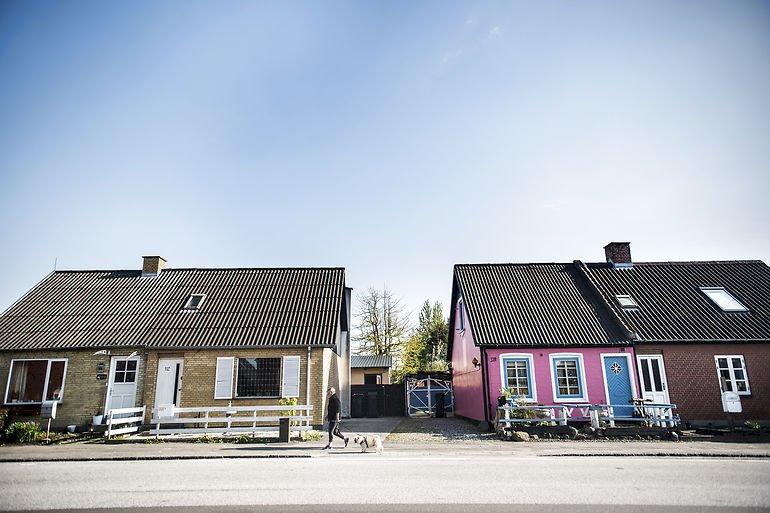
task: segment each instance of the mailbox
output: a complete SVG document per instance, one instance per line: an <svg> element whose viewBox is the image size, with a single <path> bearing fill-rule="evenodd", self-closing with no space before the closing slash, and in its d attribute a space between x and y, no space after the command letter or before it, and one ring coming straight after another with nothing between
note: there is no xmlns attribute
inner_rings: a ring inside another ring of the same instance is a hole
<svg viewBox="0 0 770 513"><path fill-rule="evenodd" d="M57 411L57 401L46 401L42 403L41 410L41 418L45 420L46 419L55 419Z"/></svg>
<svg viewBox="0 0 770 513"><path fill-rule="evenodd" d="M175 405L171 404L165 404L157 406L157 418L171 418L175 416Z"/></svg>
<svg viewBox="0 0 770 513"><path fill-rule="evenodd" d="M722 401L723 411L727 413L742 413L742 407L740 397L736 392L728 391L722 392Z"/></svg>

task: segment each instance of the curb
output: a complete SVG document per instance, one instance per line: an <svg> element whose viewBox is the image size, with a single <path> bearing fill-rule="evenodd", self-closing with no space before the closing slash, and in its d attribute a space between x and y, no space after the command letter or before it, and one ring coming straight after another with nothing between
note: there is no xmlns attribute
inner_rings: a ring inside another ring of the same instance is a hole
<svg viewBox="0 0 770 513"><path fill-rule="evenodd" d="M756 454L758 455L744 454L704 453L690 453L686 454L680 453L590 453L559 453L557 454L543 454L537 456L546 458L553 457L656 457L679 458L709 458L732 459L770 459L770 454Z"/></svg>
<svg viewBox="0 0 770 513"><path fill-rule="evenodd" d="M95 457L91 458L85 457L63 458L16 458L0 459L0 464L7 463L61 462L97 462L120 461L160 461L183 460L207 460L230 459L309 459L314 456L308 455L303 455L289 454L285 455L277 454L271 454L269 455L204 455L196 456L192 455L170 456L129 456L107 457Z"/></svg>

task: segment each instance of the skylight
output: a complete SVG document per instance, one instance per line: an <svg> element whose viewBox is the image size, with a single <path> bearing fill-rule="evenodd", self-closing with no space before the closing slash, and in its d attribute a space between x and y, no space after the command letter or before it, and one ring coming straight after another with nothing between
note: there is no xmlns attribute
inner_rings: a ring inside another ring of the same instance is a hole
<svg viewBox="0 0 770 513"><path fill-rule="evenodd" d="M622 308L627 309L631 309L638 308L638 305L634 299L629 295L616 295L616 299Z"/></svg>
<svg viewBox="0 0 770 513"><path fill-rule="evenodd" d="M183 307L183 310L198 310L202 304L207 295L204 294L191 294Z"/></svg>
<svg viewBox="0 0 770 513"><path fill-rule="evenodd" d="M745 312L749 310L733 296L723 287L701 287L700 289L705 295L725 312Z"/></svg>

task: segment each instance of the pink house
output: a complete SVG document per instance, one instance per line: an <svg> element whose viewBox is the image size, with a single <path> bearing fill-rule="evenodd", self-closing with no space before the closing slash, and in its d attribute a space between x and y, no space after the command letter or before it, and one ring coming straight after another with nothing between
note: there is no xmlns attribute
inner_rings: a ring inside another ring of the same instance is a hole
<svg viewBox="0 0 770 513"><path fill-rule="evenodd" d="M452 364L456 415L479 421L494 419L501 390L505 388L531 402L548 405L571 404L628 404L638 396L631 331L613 314L592 285L582 262L534 264L459 264L455 266L450 321L449 348Z"/></svg>

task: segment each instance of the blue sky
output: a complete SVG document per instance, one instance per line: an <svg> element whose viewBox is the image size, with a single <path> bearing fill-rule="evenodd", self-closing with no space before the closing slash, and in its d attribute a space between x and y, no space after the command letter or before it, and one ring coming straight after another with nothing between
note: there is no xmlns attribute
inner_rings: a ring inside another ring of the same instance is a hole
<svg viewBox="0 0 770 513"><path fill-rule="evenodd" d="M454 262L602 260L605 242L630 239L635 260L770 258L770 4L763 2L340 2L7 2L0 3L0 306L6 306L58 264L60 268L139 268L142 254L162 254L172 266L346 266L349 284L358 290L386 284L415 312L426 297L448 302Z"/></svg>

